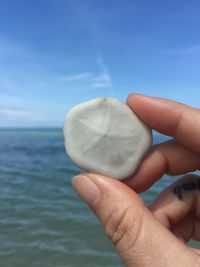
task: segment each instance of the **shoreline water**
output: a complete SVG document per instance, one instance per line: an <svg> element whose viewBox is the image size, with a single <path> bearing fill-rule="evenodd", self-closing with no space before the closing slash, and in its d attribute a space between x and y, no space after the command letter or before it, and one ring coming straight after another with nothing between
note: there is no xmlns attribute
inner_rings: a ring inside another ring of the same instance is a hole
<svg viewBox="0 0 200 267"><path fill-rule="evenodd" d="M62 267L97 266L114 267L123 266L123 264L110 242L105 236L102 227L86 205L79 199L72 189L70 182L72 177L82 171L73 164L66 155L63 142L62 128L58 128L51 130L46 128L44 129L15 130L11 129L5 131L0 129L0 211L1 215L0 220L0 266L7 267L37 267L50 267L55 266ZM165 176L145 193L141 194L147 204L151 203L152 199L163 189L177 177ZM160 142L169 138L154 133L154 142Z"/></svg>

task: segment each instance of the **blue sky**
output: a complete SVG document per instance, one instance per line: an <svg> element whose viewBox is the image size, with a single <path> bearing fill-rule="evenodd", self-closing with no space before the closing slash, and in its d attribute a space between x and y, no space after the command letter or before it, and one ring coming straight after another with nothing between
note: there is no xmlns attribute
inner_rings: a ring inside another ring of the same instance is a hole
<svg viewBox="0 0 200 267"><path fill-rule="evenodd" d="M43 0L7 0L0 2L0 127L62 126L64 115L72 106L86 100L101 96L109 96L118 98L124 101L129 93L134 92L170 98L200 108L200 0L170 0L166 1L146 0Z"/></svg>

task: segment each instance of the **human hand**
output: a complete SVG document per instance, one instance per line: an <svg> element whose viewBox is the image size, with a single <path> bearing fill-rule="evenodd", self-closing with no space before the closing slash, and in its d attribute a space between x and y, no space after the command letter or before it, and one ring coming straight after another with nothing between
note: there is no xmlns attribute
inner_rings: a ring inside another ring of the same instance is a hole
<svg viewBox="0 0 200 267"><path fill-rule="evenodd" d="M200 226L199 221L200 211L200 177L193 175L186 175L163 191L155 200L150 208L147 208L141 198L136 192L141 192L146 190L165 173L172 175L184 174L200 168L200 110L196 109L174 102L168 100L137 95L130 95L127 100L127 104L133 109L144 122L152 128L164 134L175 137L173 140L154 146L144 160L134 177L129 178L122 182L99 175L90 173L84 174L75 178L72 182L74 188L80 196L92 209L105 227L105 231L108 236L116 247L119 253L128 267L162 267L174 266L179 267L200 266L200 252L187 246L186 242L192 238L200 241Z"/></svg>

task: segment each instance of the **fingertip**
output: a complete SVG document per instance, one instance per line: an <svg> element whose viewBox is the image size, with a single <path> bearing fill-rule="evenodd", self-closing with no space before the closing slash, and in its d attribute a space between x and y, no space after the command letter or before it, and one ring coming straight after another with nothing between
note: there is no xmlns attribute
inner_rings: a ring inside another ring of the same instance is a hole
<svg viewBox="0 0 200 267"><path fill-rule="evenodd" d="M131 105L133 103L136 101L137 101L137 99L141 97L146 97L144 95L137 93L131 93L127 96L126 103Z"/></svg>
<svg viewBox="0 0 200 267"><path fill-rule="evenodd" d="M161 101L158 101L159 98L151 96L142 95L142 94L135 93L133 94L129 94L127 98L127 105L140 117L148 124L152 119L152 114L150 113L157 113L157 110L160 109Z"/></svg>
<svg viewBox="0 0 200 267"><path fill-rule="evenodd" d="M127 97L127 102L130 102L134 101L134 103L137 99L137 101L140 100L149 100L158 99L158 97L147 95L146 95L139 93L130 93Z"/></svg>

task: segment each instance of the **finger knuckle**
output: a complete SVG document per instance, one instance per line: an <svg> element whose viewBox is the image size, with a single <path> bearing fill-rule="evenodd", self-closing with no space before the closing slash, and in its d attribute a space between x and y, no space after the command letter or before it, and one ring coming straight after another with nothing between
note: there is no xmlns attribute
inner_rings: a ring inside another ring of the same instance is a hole
<svg viewBox="0 0 200 267"><path fill-rule="evenodd" d="M135 244L138 238L140 231L139 227L140 229L141 222L138 221L139 216L134 216L133 212L132 211L133 207L127 207L129 208L117 209L115 210L110 213L105 224L105 231L107 235L112 242L115 246L119 246L123 245L122 247L127 250Z"/></svg>

